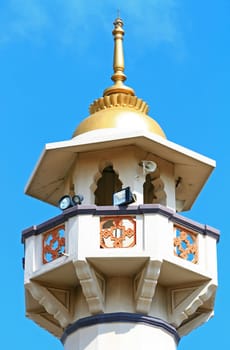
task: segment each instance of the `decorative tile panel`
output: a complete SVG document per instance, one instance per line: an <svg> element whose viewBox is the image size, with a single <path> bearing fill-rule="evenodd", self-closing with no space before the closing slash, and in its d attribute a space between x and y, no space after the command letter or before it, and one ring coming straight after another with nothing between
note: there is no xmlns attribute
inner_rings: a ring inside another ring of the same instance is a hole
<svg viewBox="0 0 230 350"><path fill-rule="evenodd" d="M43 264L49 263L50 262L58 258L64 254L65 252L65 227L64 225L60 225L50 230L43 234L43 247L42 256Z"/></svg>
<svg viewBox="0 0 230 350"><path fill-rule="evenodd" d="M179 257L186 260L190 261L195 264L198 262L198 244L197 233L191 231L185 228L178 226L175 225L174 228L174 254Z"/></svg>
<svg viewBox="0 0 230 350"><path fill-rule="evenodd" d="M130 248L136 245L136 218L131 216L116 216L110 217L100 217L100 248Z"/></svg>

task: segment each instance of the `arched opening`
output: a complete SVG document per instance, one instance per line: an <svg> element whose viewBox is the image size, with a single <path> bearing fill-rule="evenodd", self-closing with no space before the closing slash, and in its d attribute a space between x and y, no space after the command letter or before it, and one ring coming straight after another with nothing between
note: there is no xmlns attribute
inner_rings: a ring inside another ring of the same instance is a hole
<svg viewBox="0 0 230 350"><path fill-rule="evenodd" d="M154 199L154 187L152 183L152 179L149 173L146 177L146 180L144 184L143 183L143 188L144 204L148 204L153 203Z"/></svg>
<svg viewBox="0 0 230 350"><path fill-rule="evenodd" d="M145 179L145 183L143 185L143 198L144 204L149 204L156 203L164 205L166 205L166 194L164 188L164 184L161 178L160 179L160 174L155 172L154 174L147 174Z"/></svg>
<svg viewBox="0 0 230 350"><path fill-rule="evenodd" d="M113 203L113 193L118 191L122 189L122 182L120 181L118 176L114 170L112 165L109 165L104 168L102 172L102 176L100 178L97 182L97 187L94 193L95 195L95 204L100 206L105 205L112 205Z"/></svg>

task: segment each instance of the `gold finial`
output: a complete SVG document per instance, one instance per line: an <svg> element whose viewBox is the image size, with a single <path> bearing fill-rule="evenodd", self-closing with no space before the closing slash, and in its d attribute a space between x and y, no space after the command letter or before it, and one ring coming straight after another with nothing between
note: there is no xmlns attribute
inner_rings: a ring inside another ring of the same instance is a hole
<svg viewBox="0 0 230 350"><path fill-rule="evenodd" d="M123 37L125 33L123 29L123 23L122 19L118 16L115 21L114 24L114 29L112 33L114 37L114 50L113 67L114 73L112 77L110 78L114 81L114 85L108 88L104 91L104 96L106 96L110 95L114 93L123 93L131 95L135 95L134 90L131 88L123 84L123 83L126 79L126 75L124 73L124 64L123 41Z"/></svg>

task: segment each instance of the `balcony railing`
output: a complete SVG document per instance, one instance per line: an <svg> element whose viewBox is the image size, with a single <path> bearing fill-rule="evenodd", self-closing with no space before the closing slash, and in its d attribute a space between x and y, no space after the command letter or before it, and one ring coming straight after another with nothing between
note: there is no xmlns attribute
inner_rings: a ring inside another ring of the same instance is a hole
<svg viewBox="0 0 230 350"><path fill-rule="evenodd" d="M58 226L53 228L44 233L42 239L42 258L43 264L45 264L50 262L58 258L64 254L65 252L65 225L60 225Z"/></svg>
<svg viewBox="0 0 230 350"><path fill-rule="evenodd" d="M107 251L111 255L112 248L118 253L118 248L128 248L131 255L145 253L145 247L139 243L145 241L144 235L148 234L150 238L149 244L154 245L155 238L165 252L167 251L167 258L173 259L173 256L194 264L203 263L205 260L205 248L204 243L198 248L200 241L200 234L204 237L208 236L214 238L217 242L219 239L219 231L209 226L203 225L188 219L163 206L154 204L152 205L129 206L125 208L114 207L80 206L68 209L57 216L37 226L34 226L22 232L22 242L26 243L28 238L34 236L33 243L36 259L36 266L35 270L39 268L40 264L45 265L67 254L70 247L66 246L69 235L67 222L72 218L76 219L81 218L79 225L75 227L74 232L76 243L76 248L70 249L80 249L82 255L82 247L77 247L80 238L80 244L84 245L83 250L87 256L90 248L91 257L96 253L96 256L105 255ZM91 241L82 241L81 236L78 236L78 229L85 232L85 225L89 225L87 230L91 230L91 224L88 220L92 220L92 234L88 236ZM157 217L148 214L158 214L158 218L163 221L163 226L158 226L158 221L154 219ZM145 221L148 217L148 228L145 227ZM82 221L84 215L87 215L87 221ZM147 250L148 252L152 249L148 246ZM124 249L122 249L122 254L126 254ZM165 244L168 246L165 251ZM39 248L40 244L42 249Z"/></svg>
<svg viewBox="0 0 230 350"><path fill-rule="evenodd" d="M174 225L174 254L179 257L186 260L190 261L195 264L198 263L198 235L196 232L189 230L185 227Z"/></svg>
<svg viewBox="0 0 230 350"><path fill-rule="evenodd" d="M136 245L136 218L131 216L113 216L111 217L100 217L100 248L130 248Z"/></svg>

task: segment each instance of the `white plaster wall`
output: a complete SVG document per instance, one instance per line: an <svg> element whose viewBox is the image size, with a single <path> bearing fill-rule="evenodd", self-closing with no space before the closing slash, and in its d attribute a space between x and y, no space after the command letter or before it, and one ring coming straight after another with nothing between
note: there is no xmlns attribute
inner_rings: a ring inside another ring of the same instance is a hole
<svg viewBox="0 0 230 350"><path fill-rule="evenodd" d="M83 328L68 336L64 345L65 350L125 350L129 349L136 350L145 350L149 349L164 350L175 350L177 346L172 335L159 328L140 324L124 323L112 323L110 324L101 324L84 328Z"/></svg>
<svg viewBox="0 0 230 350"><path fill-rule="evenodd" d="M86 256L91 256L97 254L98 251L100 251L100 224L98 216L86 215L80 215L82 216L77 216L71 219L69 226L70 227L68 243L69 254L75 258L75 259L84 260Z"/></svg>
<svg viewBox="0 0 230 350"><path fill-rule="evenodd" d="M176 196L175 191L175 177L174 173L175 169L175 165L171 162L165 160L159 157L155 156L154 155L154 160L157 164L157 169L159 169L160 175L160 179L163 181L164 185L164 190L166 194L166 201L165 205L170 208L174 210L176 210L176 205L175 200Z"/></svg>
<svg viewBox="0 0 230 350"><path fill-rule="evenodd" d="M76 162L76 164L73 175L76 193L82 193L84 197L84 204L94 204L95 201L94 196L94 192L96 188L96 183L101 176L101 172L105 166L112 164L114 169L118 174L121 181L124 187L130 186L132 191L138 194L138 202L143 204L143 181L136 181L136 178L139 174L140 168L138 164L140 156L137 156L134 147L123 147L125 148L112 149L94 152L90 152L85 154L81 154ZM84 188L84 193L81 192Z"/></svg>
<svg viewBox="0 0 230 350"><path fill-rule="evenodd" d="M144 252L143 249L143 216L136 216L136 224L137 238L136 245L131 248L118 248L114 249L106 248L104 249L100 248L100 216L86 215L82 215L70 219L71 223L67 225L70 228L68 236L68 245L69 249L68 253L71 256L77 257L79 260L83 260L87 257L113 257L142 256Z"/></svg>
<svg viewBox="0 0 230 350"><path fill-rule="evenodd" d="M69 256L70 258L74 258L77 256L77 252L79 243L79 220L77 215L76 217L72 218L71 218L67 221L65 225L66 241L66 252Z"/></svg>
<svg viewBox="0 0 230 350"><path fill-rule="evenodd" d="M44 265L42 259L42 240L43 236L41 235L35 235L27 238L25 242L25 266L24 279L25 283L29 282L29 279L37 272L44 267L49 264Z"/></svg>
<svg viewBox="0 0 230 350"><path fill-rule="evenodd" d="M73 179L75 189L75 193L83 194L84 198L84 204L95 204L94 193L97 186L97 181L101 176L101 172L105 166L112 164L115 171L118 175L123 187L130 186L132 191L137 197L135 204L143 204L143 186L146 174L143 173L143 169L139 164L141 160L147 160L145 159L156 161L159 172L164 184L164 190L166 193L166 205L175 210L175 191L174 168L173 164L167 161L161 159L134 146L125 146L125 147L85 153L79 155L71 172L71 176Z"/></svg>
<svg viewBox="0 0 230 350"><path fill-rule="evenodd" d="M149 315L165 320L169 321L168 310L167 290L167 289L162 286L158 284L156 288Z"/></svg>
<svg viewBox="0 0 230 350"><path fill-rule="evenodd" d="M81 286L79 284L75 289L74 301L74 305L73 318L75 320L89 316L89 308L84 295L83 295Z"/></svg>
<svg viewBox="0 0 230 350"><path fill-rule="evenodd" d="M25 242L25 262L24 281L25 283L29 282L29 280L36 268L35 266L36 248L36 237L34 236L30 236L32 237L28 237Z"/></svg>
<svg viewBox="0 0 230 350"><path fill-rule="evenodd" d="M111 312L135 312L133 298L133 280L132 278L118 276L118 277L107 278L106 289L106 312L110 313Z"/></svg>
<svg viewBox="0 0 230 350"><path fill-rule="evenodd" d="M204 257L204 262L205 266L204 267L206 274L209 274L217 284L218 275L217 268L217 249L216 240L213 238L209 236L201 236L198 238L204 242L204 247L202 252Z"/></svg>
<svg viewBox="0 0 230 350"><path fill-rule="evenodd" d="M173 254L173 224L167 220L168 218L155 214L144 214L144 247L145 253L153 259L157 260L161 260L163 258L170 258Z"/></svg>

